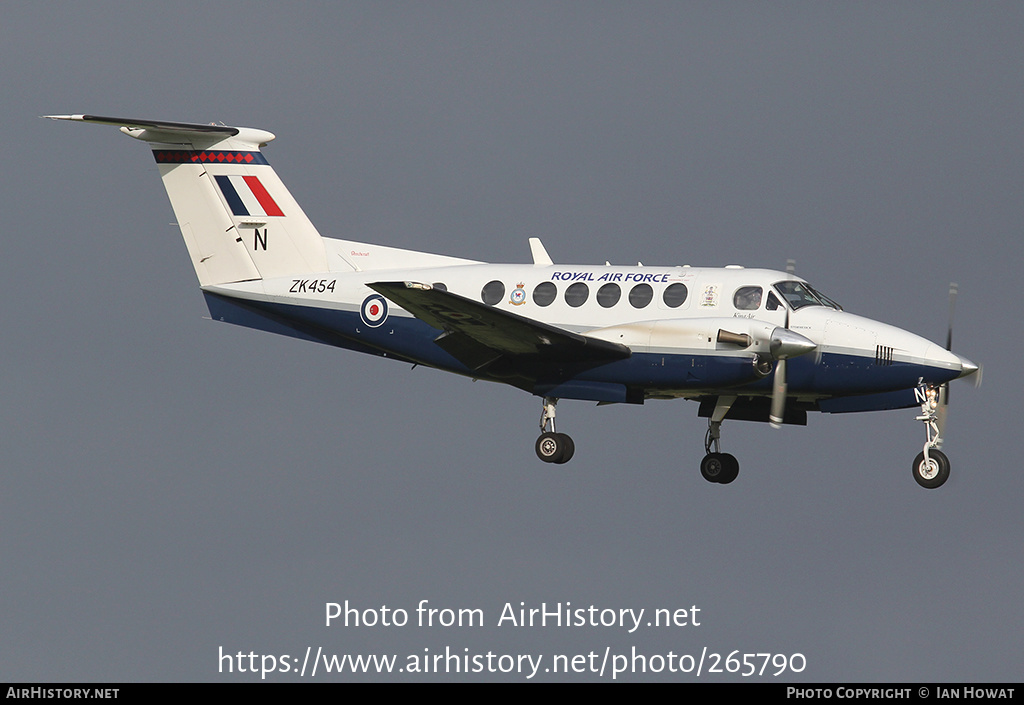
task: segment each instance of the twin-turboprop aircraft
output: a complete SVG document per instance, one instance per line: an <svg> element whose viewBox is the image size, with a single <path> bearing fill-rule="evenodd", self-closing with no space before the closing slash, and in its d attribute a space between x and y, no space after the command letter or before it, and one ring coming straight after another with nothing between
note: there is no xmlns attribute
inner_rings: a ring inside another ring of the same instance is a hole
<svg viewBox="0 0 1024 705"><path fill-rule="evenodd" d="M726 419L805 425L808 411L837 413L920 407L927 439L913 464L914 479L927 489L941 486L948 478L950 465L940 448L948 381L978 372L974 363L910 332L851 314L793 273L729 266L724 268L556 265L538 239L530 238L533 264L493 264L320 236L260 151L275 135L259 129L65 114L54 119L111 125L150 145L213 319L511 385L543 399L536 453L544 462L565 463L574 455L574 441L555 429L555 409L560 399L639 404L649 399L689 399L699 402L698 416L709 418L700 473L711 482L728 484L738 477L738 460L720 449L720 428Z"/></svg>

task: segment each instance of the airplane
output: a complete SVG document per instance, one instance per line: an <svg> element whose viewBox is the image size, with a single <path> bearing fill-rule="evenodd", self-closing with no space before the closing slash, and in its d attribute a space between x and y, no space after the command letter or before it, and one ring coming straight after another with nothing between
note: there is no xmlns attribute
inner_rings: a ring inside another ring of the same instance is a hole
<svg viewBox="0 0 1024 705"><path fill-rule="evenodd" d="M543 462L564 464L575 455L573 438L555 428L556 404L562 399L639 405L650 399L687 399L699 402L698 416L709 419L700 474L711 483L729 484L738 477L739 461L721 450L721 425L726 419L806 425L808 412L845 413L920 407L927 439L912 465L913 477L924 488L938 488L949 478L950 461L941 450L950 380L980 374L978 365L951 351L952 312L946 348L907 331L848 312L794 273L741 267L633 266L555 264L538 238L529 238L532 264L496 264L321 236L261 152L276 135L256 128L84 115L49 115L51 119L113 126L150 146L212 319L517 387L543 400L536 454Z"/></svg>

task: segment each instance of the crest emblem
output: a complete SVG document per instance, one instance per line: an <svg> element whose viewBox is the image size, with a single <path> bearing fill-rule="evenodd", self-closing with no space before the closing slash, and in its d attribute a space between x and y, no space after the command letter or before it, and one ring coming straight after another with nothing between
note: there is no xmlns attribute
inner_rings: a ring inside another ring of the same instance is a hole
<svg viewBox="0 0 1024 705"><path fill-rule="evenodd" d="M515 289L511 292L510 296L509 303L516 306L522 305L526 303L527 295L524 288L525 284L521 282L517 284Z"/></svg>
<svg viewBox="0 0 1024 705"><path fill-rule="evenodd" d="M707 286L706 286L701 296L700 306L705 307L718 307L719 294L718 291L719 288L717 284L712 284Z"/></svg>

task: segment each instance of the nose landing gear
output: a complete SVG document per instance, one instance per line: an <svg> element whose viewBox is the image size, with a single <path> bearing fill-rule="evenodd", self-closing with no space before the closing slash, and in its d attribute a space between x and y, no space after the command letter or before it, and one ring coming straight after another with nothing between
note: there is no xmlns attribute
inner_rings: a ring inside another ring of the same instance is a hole
<svg viewBox="0 0 1024 705"><path fill-rule="evenodd" d="M942 439L940 426L944 400L940 398L943 392L942 388L931 385L916 388L915 394L921 405L921 415L915 418L924 422L926 429L926 440L922 452L917 455L913 463L912 471L915 481L924 488L933 489L942 486L950 475L950 463L946 455L940 450Z"/></svg>

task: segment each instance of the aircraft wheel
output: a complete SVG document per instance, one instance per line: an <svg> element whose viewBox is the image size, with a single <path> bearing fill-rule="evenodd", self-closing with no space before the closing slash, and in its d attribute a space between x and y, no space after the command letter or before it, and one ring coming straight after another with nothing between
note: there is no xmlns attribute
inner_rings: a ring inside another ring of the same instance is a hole
<svg viewBox="0 0 1024 705"><path fill-rule="evenodd" d="M728 484L732 482L737 478L739 471L739 462L732 454L721 454L722 468L718 481L721 484Z"/></svg>
<svg viewBox="0 0 1024 705"><path fill-rule="evenodd" d="M723 474L724 469L723 454L719 453L708 453L702 460L700 466L701 473L705 480L714 483L719 483Z"/></svg>
<svg viewBox="0 0 1024 705"><path fill-rule="evenodd" d="M560 434L549 432L544 432L538 438L535 445L536 454L542 461L550 463L565 462L562 458L565 452L567 445L562 437L567 438L564 434Z"/></svg>
<svg viewBox="0 0 1024 705"><path fill-rule="evenodd" d="M926 461L923 451L917 455L914 461L912 470L914 478L921 487L932 489L939 487L945 483L949 476L950 470L950 463L946 455L940 451L934 449L929 451L929 461Z"/></svg>
<svg viewBox="0 0 1024 705"><path fill-rule="evenodd" d="M566 463L574 456L575 446L573 440L566 434L558 433L557 436L561 437L563 445L563 449L561 457L553 462L560 464Z"/></svg>

